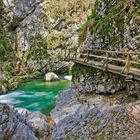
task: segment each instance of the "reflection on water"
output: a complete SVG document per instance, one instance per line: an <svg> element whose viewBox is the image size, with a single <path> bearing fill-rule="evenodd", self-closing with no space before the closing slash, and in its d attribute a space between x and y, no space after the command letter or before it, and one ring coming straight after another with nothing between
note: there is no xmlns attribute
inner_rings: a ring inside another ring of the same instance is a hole
<svg viewBox="0 0 140 140"><path fill-rule="evenodd" d="M0 96L0 102L4 102L13 104L16 107L20 107L25 108L31 111L38 111L38 110L42 112L47 115L54 106L55 102L56 99L59 92L60 91L65 88L69 87L71 82L69 81L63 80L52 82L46 82L42 79L36 79L38 80L34 80L25 84L16 90L9 93L10 94Z"/></svg>

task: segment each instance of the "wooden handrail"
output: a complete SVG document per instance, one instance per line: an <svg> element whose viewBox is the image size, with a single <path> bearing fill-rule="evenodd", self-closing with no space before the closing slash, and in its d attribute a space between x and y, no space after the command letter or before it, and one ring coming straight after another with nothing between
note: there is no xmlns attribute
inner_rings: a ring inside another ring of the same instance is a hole
<svg viewBox="0 0 140 140"><path fill-rule="evenodd" d="M125 64L126 60L127 59L122 59L110 57L108 57L108 60L116 61L120 62L124 62ZM104 56L102 56L90 54L89 57L92 57L102 59L106 59L106 57ZM140 63L135 61L131 61L132 64L136 64L140 65ZM87 56L87 54L82 53L79 55L86 56Z"/></svg>
<svg viewBox="0 0 140 140"><path fill-rule="evenodd" d="M124 70L125 70L127 66L127 73L128 73L131 66L131 64L135 64L140 65L140 63L136 61L132 60L133 55L139 55L140 57L140 53L131 52L127 52L113 51L104 50L94 49L84 49L84 51L83 49L84 53L80 53L80 56L85 56L84 61L86 63L88 63L89 59L90 58L94 57L93 58L101 59L103 60L103 64L102 68L108 69L106 68L108 68L109 60L112 61L122 62L125 63ZM76 60L77 58L77 52L78 48L69 48L67 49L66 47L65 51L64 56L65 59L70 60ZM124 55L122 54L126 55L126 59L122 58L115 58L111 55L114 54L120 54ZM106 54L101 54L99 55L95 54L101 52L99 53L104 53ZM131 60L128 61L128 56L131 57ZM61 52L62 54L62 49Z"/></svg>
<svg viewBox="0 0 140 140"><path fill-rule="evenodd" d="M84 49L81 51L89 51L94 52L92 51L97 52L108 53L121 54L129 54L136 55L140 55L140 53L133 52L129 52L121 51L123 52L119 51L112 51L106 50L92 49Z"/></svg>
<svg viewBox="0 0 140 140"><path fill-rule="evenodd" d="M136 65L140 66L140 62L136 60L131 60L134 59L134 55L136 55L136 59L139 58L140 54L140 52L129 52L111 51L107 50L91 49L85 49L83 50L84 52L81 51L77 57L78 49L79 48L70 48L68 49L66 48L61 50L61 53L65 60L71 61L83 64L89 66L99 69L108 71L109 72L115 73L120 75L125 76L127 77L130 73L133 75L135 80L139 80L140 82L140 69L132 67L132 64L136 64ZM121 66L110 62L113 62L111 61L123 62ZM63 52L64 50L64 54ZM118 59L117 57L118 55ZM79 57L80 56L82 57ZM100 61L101 60L103 61Z"/></svg>

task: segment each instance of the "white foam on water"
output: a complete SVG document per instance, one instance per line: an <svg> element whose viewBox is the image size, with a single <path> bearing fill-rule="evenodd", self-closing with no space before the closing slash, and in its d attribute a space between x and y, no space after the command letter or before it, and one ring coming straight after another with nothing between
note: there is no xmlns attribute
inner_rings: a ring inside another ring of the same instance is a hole
<svg viewBox="0 0 140 140"><path fill-rule="evenodd" d="M39 103L37 102L35 103L33 103L27 106L28 107L33 107L34 108L39 106Z"/></svg>
<svg viewBox="0 0 140 140"><path fill-rule="evenodd" d="M12 104L11 103L11 101L9 100L1 100L0 98L0 103Z"/></svg>
<svg viewBox="0 0 140 140"><path fill-rule="evenodd" d="M46 92L45 91L43 92L36 92L35 91L34 96L39 96L37 97L42 96L46 96Z"/></svg>

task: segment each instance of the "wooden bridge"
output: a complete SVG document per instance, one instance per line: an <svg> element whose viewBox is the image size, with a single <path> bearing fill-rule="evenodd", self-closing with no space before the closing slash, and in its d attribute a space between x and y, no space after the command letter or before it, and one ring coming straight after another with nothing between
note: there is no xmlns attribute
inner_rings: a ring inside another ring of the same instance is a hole
<svg viewBox="0 0 140 140"><path fill-rule="evenodd" d="M68 61L72 61L76 63L77 63L91 67L105 71L120 75L126 77L126 81L133 80L135 80L140 81L140 52L127 52L113 51L94 49L90 49L80 50L73 48L70 49L66 49L62 50L62 48L59 54L58 54L61 59Z"/></svg>

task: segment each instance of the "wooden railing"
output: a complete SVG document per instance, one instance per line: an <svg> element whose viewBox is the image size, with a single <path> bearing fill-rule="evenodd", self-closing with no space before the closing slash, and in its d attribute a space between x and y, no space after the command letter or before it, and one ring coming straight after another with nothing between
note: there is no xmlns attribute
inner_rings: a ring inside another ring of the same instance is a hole
<svg viewBox="0 0 140 140"><path fill-rule="evenodd" d="M138 73L135 75L139 75L140 73L140 52L130 52L112 51L106 50L92 49L88 49L78 50L78 48L71 48L69 49L61 50L61 55L62 59L69 61L77 61L75 62L81 61L87 65L89 62L93 62L94 65L95 61L97 63L99 63L99 67L104 70L108 70L109 69L109 65L121 67L122 68L120 72L120 74L124 74L127 75L131 73L131 74L135 74L135 72L129 70L133 68ZM62 53L63 52L65 53Z"/></svg>
<svg viewBox="0 0 140 140"><path fill-rule="evenodd" d="M139 59L135 60L137 59L135 58L140 58L140 53L132 52L127 52L113 51L103 50L91 49L93 50L90 49L86 50L82 50L86 52L87 53L82 53L79 55L84 56L86 57L86 61L87 61L91 58L101 59L105 62L103 62L103 68L105 65L107 69L107 65L111 62L120 62L124 64L125 64L122 73L129 73L130 68L132 65L133 64L137 65L135 66L140 66L140 64Z"/></svg>

